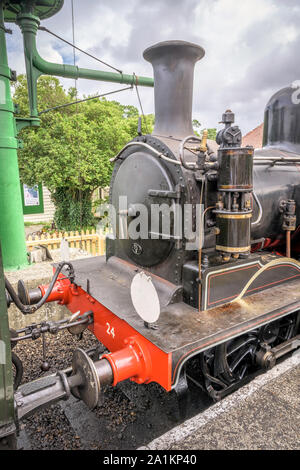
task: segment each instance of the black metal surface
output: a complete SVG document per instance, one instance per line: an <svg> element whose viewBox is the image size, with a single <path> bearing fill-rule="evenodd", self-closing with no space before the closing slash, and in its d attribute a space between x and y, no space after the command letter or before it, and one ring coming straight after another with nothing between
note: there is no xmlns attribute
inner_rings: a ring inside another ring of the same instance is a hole
<svg viewBox="0 0 300 470"><path fill-rule="evenodd" d="M134 221L139 224L139 216L144 214L144 207L148 210L145 216L148 221L148 228L141 224L141 228L146 233L141 233L141 237L136 239L129 233L128 239L120 239L118 242L128 257L138 264L144 266L152 266L163 262L167 257L172 247L173 243L171 239L148 239L150 230L151 216L151 204L166 204L171 207L172 199L166 198L162 199L158 196L154 197L148 192L156 190L175 191L175 182L171 174L165 164L155 156L142 152L136 151L127 157L123 162L114 180L114 184L112 194L112 203L115 208L118 208L118 212L121 210L119 198L126 196L127 200L124 209L131 208L138 214L131 217L127 214L117 217L117 237L122 238L122 230L127 223L133 225ZM134 175L144 176L134 184L129 184Z"/></svg>
<svg viewBox="0 0 300 470"><path fill-rule="evenodd" d="M235 128L225 127L224 131L220 131L217 139L220 144L218 152L219 169L218 174L218 200L215 211L217 216L216 221L218 232L216 239L216 250L235 255L239 255L240 253L249 254L251 242L250 227L252 213L251 206L251 195L253 188L253 147L248 147L240 148L234 142L234 137L240 133L239 129L236 125ZM224 132L231 128L232 142L225 138ZM229 125L224 118L225 126Z"/></svg>
<svg viewBox="0 0 300 470"><path fill-rule="evenodd" d="M238 126L232 126L233 122L234 124L235 116L231 110L227 110L223 113L221 122L225 124L225 128L218 131L216 138L216 142L220 145L220 148L235 147L240 147L242 140L242 135L241 131Z"/></svg>
<svg viewBox="0 0 300 470"><path fill-rule="evenodd" d="M234 214L232 218L225 218L220 215L222 214L217 214L217 226L220 231L220 235L219 233L216 240L217 248L222 247L221 251L237 253L250 252L250 218L233 218L236 216Z"/></svg>
<svg viewBox="0 0 300 470"><path fill-rule="evenodd" d="M234 190L239 191L248 191L252 190L253 182L253 148L223 148L218 151L219 166L220 165L218 181L218 189L224 191L230 191Z"/></svg>
<svg viewBox="0 0 300 470"><path fill-rule="evenodd" d="M300 154L300 134L299 130L300 120L299 90L290 86L282 89L275 93L270 99L265 108L264 125L263 146L275 146L278 148Z"/></svg>
<svg viewBox="0 0 300 470"><path fill-rule="evenodd" d="M199 352L217 343L252 329L257 325L266 323L279 316L283 316L300 308L300 279L293 280L289 282L249 296L239 301L201 312L182 302L171 303L162 309L160 317L157 323L159 329L155 330L146 328L142 320L135 311L131 302L129 286L134 273L134 267L114 258L111 262L106 263L104 257L93 258L73 261L76 275L76 282L84 288L87 275L90 280L90 292L93 297L116 315L123 319L147 339L166 352L172 352L174 368L179 363L195 351ZM154 284L160 291L160 298L170 299L176 290L166 281L162 283L153 277Z"/></svg>
<svg viewBox="0 0 300 470"><path fill-rule="evenodd" d="M280 319L272 322L264 326L253 330L243 335L239 336L206 351L197 357L202 375L200 373L200 379L209 395L216 401L220 399L230 392L234 384L241 384L246 377L251 375L260 368L269 369L273 367L276 363L276 359L280 357L280 349L285 353L297 348L299 346L297 332L300 315L299 311Z"/></svg>
<svg viewBox="0 0 300 470"><path fill-rule="evenodd" d="M25 305L30 305L38 303L41 300L42 296L41 290L39 288L31 289L30 292L28 290L24 282L25 281L19 280L18 283L18 295L21 302Z"/></svg>
<svg viewBox="0 0 300 470"><path fill-rule="evenodd" d="M192 204L192 231L196 230L196 206L199 202L201 185L195 179L192 171L160 159L149 150L136 146L125 149L116 161L110 185L110 200L118 215L116 235L115 239L109 238L107 244L107 257L116 256L150 270L154 274L176 284L181 285L181 272L183 263L195 257L195 252L185 250L186 239L176 239L171 221L168 233L170 238L166 239L160 214L160 228L157 239L153 239L153 233L149 225L149 234L143 232L136 240L129 234L128 240L121 240L117 238L120 233L120 205L119 196L127 196L127 210L138 208L139 203L147 207L150 222L151 206L166 204L171 208L176 203L182 206ZM181 139L193 133L191 114L193 87L193 75L195 62L204 55L203 49L199 46L181 41L169 41L153 46L145 51L145 58L153 64L155 77L155 98L156 114L154 135L140 136L134 139L134 142L143 142L169 158L179 161L179 150ZM124 223L138 223L139 209L136 216L124 213ZM185 149L186 157L189 162L198 160L196 154Z"/></svg>
<svg viewBox="0 0 300 470"><path fill-rule="evenodd" d="M283 221L283 215L280 209L281 202L291 199L296 200L296 210L297 226L300 222L300 204L297 202L300 201L300 174L298 164L292 163L287 163L280 165L274 165L265 161L265 165L261 165L254 164L254 192L257 197L262 208L262 215L258 224L257 222L260 213L259 208L254 198L253 203L253 214L251 226L251 233L252 239L258 239L262 237L269 237L273 239L277 238L283 235L282 225ZM255 150L254 157L277 157L300 156L298 155L274 148L269 147Z"/></svg>
<svg viewBox="0 0 300 470"><path fill-rule="evenodd" d="M204 310L215 307L234 300L241 292L251 277L266 263L276 259L280 261L280 257L272 254L253 253L246 259L238 259L225 263L207 260L207 265L203 266L202 273L201 310ZM292 262L289 263L285 262L271 267L260 274L251 285L245 295L246 296L269 288L300 277L300 267ZM198 304L198 287L197 278L199 278L197 261L190 261L183 266L183 300L197 309Z"/></svg>
<svg viewBox="0 0 300 470"><path fill-rule="evenodd" d="M118 196L127 196L128 192L131 205L144 203L149 211L151 204L166 204L171 205L175 203L180 204L198 204L200 195L200 188L190 171L163 161L153 161L153 156L142 148L130 147L124 151L115 164L110 187L110 202L116 204L115 209L118 216L119 208ZM181 284L181 267L184 262L194 256L193 252L184 250L185 239L176 244L172 238L169 240L155 239L144 240L140 238L132 240L120 240L116 238L107 238L106 251L106 257L116 256L129 262L133 262L140 266L146 266L154 274L160 276L173 283ZM173 160L179 160L179 141L166 138L159 138L149 135L135 138L134 142L144 142ZM139 152L144 154L154 166L158 166L159 170L154 168L150 170L150 175L154 173L159 175L158 181L148 176L148 172L141 161L139 165L139 178L134 186L132 183L133 177L138 174L133 167L133 172L126 175L125 181L121 181L123 177L123 172L122 168L128 158L134 157L135 152ZM160 181L164 188L168 186L168 181L173 185L174 198L162 198L159 194L155 196L150 191L159 191L158 185ZM192 224L192 230L195 231L195 215L193 215ZM141 249L136 250L134 244L140 245ZM119 220L117 220L117 234L119 231ZM120 186L115 184L115 180L120 181Z"/></svg>
<svg viewBox="0 0 300 470"><path fill-rule="evenodd" d="M193 79L195 63L204 56L205 52L201 46L183 41L165 41L157 44L145 50L143 56L148 61L153 65L154 73L155 109L155 123L154 134L160 136L169 136L182 138L187 136L193 134L192 117Z"/></svg>
<svg viewBox="0 0 300 470"><path fill-rule="evenodd" d="M85 290L86 280L88 276L90 283L90 295L100 302L111 311L127 321L127 318L131 318L134 324L136 322L141 326L143 330L152 331L144 326L144 322L136 313L133 306L130 295L130 288L133 277L141 270L134 265L118 258L112 257L106 262L104 256L85 259L75 261L76 269L76 277L75 282ZM182 298L182 291L181 286L177 286L159 277L149 273L153 283L157 291L161 307L165 306L172 302L180 301Z"/></svg>
<svg viewBox="0 0 300 470"><path fill-rule="evenodd" d="M44 305L53 289L56 281L60 273L65 266L68 266L66 275L72 283L74 279L74 274L73 267L71 263L67 261L62 261L56 265L56 269L51 281L44 295L38 302L33 305L24 305L18 295L15 291L13 287L4 275L5 283L5 287L12 299L18 309L24 314L31 314L35 312ZM25 300L27 296L30 302L30 295L25 293ZM22 297L23 296L24 292L21 292ZM33 297L36 297L35 293Z"/></svg>

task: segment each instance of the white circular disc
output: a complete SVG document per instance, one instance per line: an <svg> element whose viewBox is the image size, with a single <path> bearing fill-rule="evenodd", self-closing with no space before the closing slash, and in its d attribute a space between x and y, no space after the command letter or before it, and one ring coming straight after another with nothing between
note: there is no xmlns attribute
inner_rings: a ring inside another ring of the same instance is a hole
<svg viewBox="0 0 300 470"><path fill-rule="evenodd" d="M157 321L159 317L160 313L160 305L158 295L155 287L152 282L151 277L146 275L144 272L138 272L134 277L131 284L131 297L133 305L135 309L138 314L145 322L149 323L153 323Z"/></svg>

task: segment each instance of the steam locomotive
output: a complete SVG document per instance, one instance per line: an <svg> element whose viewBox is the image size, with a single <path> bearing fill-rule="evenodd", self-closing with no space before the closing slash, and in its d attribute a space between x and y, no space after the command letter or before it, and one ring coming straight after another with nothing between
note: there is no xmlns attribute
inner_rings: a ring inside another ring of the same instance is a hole
<svg viewBox="0 0 300 470"><path fill-rule="evenodd" d="M198 45L180 41L160 42L144 51L144 58L153 65L155 89L155 126L152 134L144 135L139 132L136 138L125 146L115 158L110 188L110 203L116 213L114 231L106 240L106 256L87 258L57 265L51 285L28 290L21 280L17 294L6 280L6 296L8 304L13 301L25 314L32 313L46 302L56 301L67 306L73 317L64 325L72 334L80 334L88 327L110 352L93 359L81 349L75 349L71 371L46 376L34 382L31 387L21 386L15 392L16 414L20 420L40 407L73 394L92 408L97 405L102 384L114 385L128 378L138 384L156 382L168 391L188 388L190 379L217 401L241 384L259 369L271 369L278 359L299 347L300 297L299 227L300 215L300 106L294 100L295 91L291 86L281 90L270 99L265 109L263 148L254 151L252 147L242 147L242 135L231 110L226 110L221 118L225 126L217 135L217 143L208 140L205 131L201 137L194 134L192 126L192 104L194 65L205 53ZM60 326L45 322L39 332L55 332ZM11 342L22 340L22 333L17 333Z"/></svg>

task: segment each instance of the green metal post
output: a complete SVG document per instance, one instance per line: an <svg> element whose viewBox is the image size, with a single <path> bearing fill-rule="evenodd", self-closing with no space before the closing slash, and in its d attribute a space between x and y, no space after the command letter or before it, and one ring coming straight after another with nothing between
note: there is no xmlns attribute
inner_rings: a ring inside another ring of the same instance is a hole
<svg viewBox="0 0 300 470"><path fill-rule="evenodd" d="M9 328L6 302L4 278L3 273L1 255L1 244L0 247L0 449L1 451L3 442L1 439L5 437L8 443L9 436L13 436L15 431L14 420L14 400L13 379Z"/></svg>
<svg viewBox="0 0 300 470"><path fill-rule="evenodd" d="M24 226L17 156L18 141L16 137L19 130L26 126L39 126L37 103L37 79L42 74L73 78L82 78L126 84L137 84L141 86L153 87L154 83L152 78L80 68L72 65L51 63L44 60L37 51L36 42L37 31L40 21L35 14L35 3L30 0L25 0L16 4L17 8L9 8L9 12L16 11L16 16L9 21L16 21L22 30L24 41L24 47L31 118L14 118L14 108L10 91L10 84L11 72L8 66L7 57L3 8L8 5L7 1L0 0L0 146L0 238L2 245L4 269L17 269L28 265L24 232ZM64 4L61 0L46 2L39 1L38 11L43 7L47 7L54 12ZM47 13L45 18L53 13Z"/></svg>
<svg viewBox="0 0 300 470"><path fill-rule="evenodd" d="M3 260L4 269L17 269L28 265L26 249L24 229L24 221L22 207L20 184L17 155L18 141L16 137L16 124L14 116L14 107L11 96L10 87L11 72L8 66L3 11L3 0L0 1L0 133L0 239L2 244Z"/></svg>

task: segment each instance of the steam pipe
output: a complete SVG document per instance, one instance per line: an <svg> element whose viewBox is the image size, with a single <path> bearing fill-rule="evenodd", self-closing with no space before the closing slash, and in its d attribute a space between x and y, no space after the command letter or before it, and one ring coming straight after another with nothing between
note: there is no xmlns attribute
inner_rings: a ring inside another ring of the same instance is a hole
<svg viewBox="0 0 300 470"><path fill-rule="evenodd" d="M251 220L251 226L258 225L261 220L263 213L262 207L260 201L254 191L253 194L253 198L256 202L258 206L259 212L259 213L256 220L252 222Z"/></svg>
<svg viewBox="0 0 300 470"><path fill-rule="evenodd" d="M121 155L126 149L132 146L141 146L149 150L155 155L159 158L160 158L170 163L177 165L182 165L182 163L181 162L170 158L163 154L164 153L159 152L148 144L141 142L130 142L124 146L119 152L116 156L110 159L110 162L115 162Z"/></svg>
<svg viewBox="0 0 300 470"><path fill-rule="evenodd" d="M286 232L286 257L290 258L291 256L291 232L292 231L288 230Z"/></svg>

